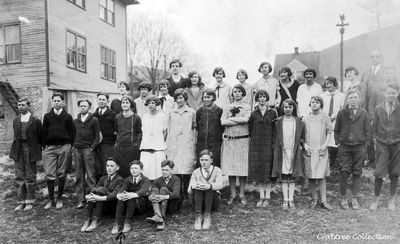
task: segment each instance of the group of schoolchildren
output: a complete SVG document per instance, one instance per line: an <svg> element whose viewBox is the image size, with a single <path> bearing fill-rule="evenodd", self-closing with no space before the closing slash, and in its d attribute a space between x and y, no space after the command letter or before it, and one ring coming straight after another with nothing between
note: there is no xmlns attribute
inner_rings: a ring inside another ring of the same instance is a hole
<svg viewBox="0 0 400 244"><path fill-rule="evenodd" d="M371 115L364 107L366 86L349 82L346 95L338 91L338 83L335 77L327 77L324 82L325 92L315 80L317 71L309 68L304 71L305 84L301 84L293 78L289 67L280 67L278 80L270 76L273 67L267 62L261 62L258 70L263 76L253 85L247 84L248 74L241 68L236 75L238 83L232 87L224 81L225 71L220 67L215 68L213 74L216 81L212 88L206 88L198 72L190 72L187 79L180 75L182 64L179 60L173 60L170 64L172 76L168 79L159 81L157 85L157 95L151 95L152 85L146 82L139 84L140 95L136 100L128 95L129 85L125 82L117 83L121 97L112 100L110 109L107 105L110 96L106 93L98 93L97 98L98 107L92 115L89 111L92 105L88 99L79 100L78 104L80 112L75 120L63 107L64 96L60 93L52 94L52 110L44 115L43 123L29 112L30 101L26 96L18 100L20 115L15 118L13 126L15 139L11 148L10 157L15 160L19 204L14 210L31 210L35 199L36 162L42 159L50 198L44 209L63 208L62 197L67 173L71 165L71 150L73 155L76 170L75 188L78 199L77 209L86 208L86 219L80 231L89 232L98 228L100 216L105 212L115 213L115 221L112 230L113 234L130 231L134 212L144 213L150 204L155 214L147 220L157 224L157 230L165 229L165 217L167 212L173 213L180 209L183 199L191 199L194 205L196 230L206 230L211 228L211 210L218 208L220 192L223 186L223 174L229 177L230 194L226 204L231 205L237 199L236 186L239 182L239 202L246 206L245 183L254 185L260 195L255 206L266 207L270 204L271 184L275 179L281 183L283 195L282 209L295 208L294 195L296 182L301 178L307 178L312 195L311 208L321 207L328 210L333 209L327 200L325 179L330 173L330 167L337 164L340 174L341 207L348 210L347 187L348 176L352 175L351 208L358 209L357 195L360 190L362 170L371 141L376 149L375 186L375 199L370 208L376 211L384 176L391 178L389 209L395 210L395 197L400 169L400 130L397 125L400 121L400 109L398 104L399 86L397 82L386 82L373 97L381 99ZM359 72L353 65L346 69L346 76ZM58 187L57 198L54 197L56 183ZM318 199L317 188L320 192L320 206Z"/></svg>

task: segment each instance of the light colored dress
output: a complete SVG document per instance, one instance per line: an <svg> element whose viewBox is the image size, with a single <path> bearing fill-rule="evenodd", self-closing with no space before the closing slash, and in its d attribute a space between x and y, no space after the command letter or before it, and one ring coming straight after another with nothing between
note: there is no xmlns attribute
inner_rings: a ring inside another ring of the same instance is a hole
<svg viewBox="0 0 400 244"><path fill-rule="evenodd" d="M221 168L224 174L230 176L248 176L248 162L249 144L250 140L249 137L249 133L248 122L231 126L225 126L223 137L221 163ZM221 123L229 118L234 116L231 111L236 106L241 111L233 117L243 117L248 121L250 116L251 111L251 107L246 103L242 101L241 103L237 104L231 104L224 109L221 119ZM236 137L244 137L242 138L234 138Z"/></svg>
<svg viewBox="0 0 400 244"><path fill-rule="evenodd" d="M143 174L151 180L155 180L157 178L161 176L161 162L166 159L165 150L167 146L164 140L164 136L163 131L167 129L167 118L163 112L157 111L154 115L149 112L145 113L142 117L142 130L143 134L140 149L141 150L140 159L143 164Z"/></svg>
<svg viewBox="0 0 400 244"><path fill-rule="evenodd" d="M296 130L296 122L294 118L293 117L288 119L284 117L283 120L283 145L282 150L283 148L282 155L282 174L292 174L293 171L292 164L294 153L293 153L295 141L294 141Z"/></svg>
<svg viewBox="0 0 400 244"><path fill-rule="evenodd" d="M146 105L145 107L145 104L146 98L142 99L143 98L139 97L134 100L134 101L136 105L137 114L137 116L138 114L141 119L143 115L147 112L148 112L148 109Z"/></svg>
<svg viewBox="0 0 400 244"><path fill-rule="evenodd" d="M192 174L195 164L195 138L194 134L196 125L195 114L194 110L185 105L183 109L175 108L172 110L169 116L168 128L167 143L167 151L166 149L167 158L175 163L174 174Z"/></svg>
<svg viewBox="0 0 400 244"><path fill-rule="evenodd" d="M339 111L344 107L345 99L345 94L340 92L337 89L333 94L333 111L332 116L336 117ZM324 104L323 111L325 113L329 116L329 111L332 95L330 92L326 91L320 96L323 100ZM335 143L333 130L328 145L330 147L337 147ZM332 127L334 128L336 122L336 118L332 123Z"/></svg>
<svg viewBox="0 0 400 244"><path fill-rule="evenodd" d="M297 94L297 100L298 106L297 115L301 118L307 115L311 112L311 109L309 105L312 96L320 96L323 92L321 85L315 82L310 86L305 83L301 85L298 89Z"/></svg>
<svg viewBox="0 0 400 244"><path fill-rule="evenodd" d="M273 77L269 76L267 80L263 77L262 77L257 81L256 82L253 87L253 93L254 95L257 91L262 89L267 91L269 96L269 101L267 101L267 105L270 106L275 106L276 101L277 97L276 96L280 89L279 81ZM253 105L253 109L257 104L254 100Z"/></svg>
<svg viewBox="0 0 400 244"><path fill-rule="evenodd" d="M253 86L248 83L249 82L244 81L243 83L237 82L239 83L236 83L242 85L245 89L246 93L246 97L245 95L242 100L251 106L252 109L253 101Z"/></svg>
<svg viewBox="0 0 400 244"><path fill-rule="evenodd" d="M161 111L166 115L167 121L170 113L176 105L173 97L172 97L168 94L165 96L164 97L161 93L158 97L160 101L163 100L163 104L158 106L157 109Z"/></svg>
<svg viewBox="0 0 400 244"><path fill-rule="evenodd" d="M327 136L333 129L330 120L329 116L323 112L321 112L317 115L310 114L303 118L306 128L306 143L311 149L311 155L305 155L305 174L306 178L313 179L320 179L324 178L330 174L329 162L328 157L328 149L326 149L322 152L318 149L323 145L326 140Z"/></svg>
<svg viewBox="0 0 400 244"><path fill-rule="evenodd" d="M216 93L216 99L214 103L221 108L225 108L231 103L232 99L232 89L230 85L225 82L221 82L221 83L216 82L213 86L212 89L214 89Z"/></svg>

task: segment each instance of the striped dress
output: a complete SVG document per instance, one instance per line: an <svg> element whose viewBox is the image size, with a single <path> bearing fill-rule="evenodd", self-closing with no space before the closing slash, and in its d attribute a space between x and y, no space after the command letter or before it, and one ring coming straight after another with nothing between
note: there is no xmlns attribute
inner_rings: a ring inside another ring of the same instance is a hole
<svg viewBox="0 0 400 244"><path fill-rule="evenodd" d="M231 126L225 126L223 136L221 163L221 168L224 174L230 176L248 176L248 164L249 142L249 133L248 122L243 123ZM250 116L251 108L248 104L244 102L238 103L233 103L224 109L223 114L221 118L221 122L231 117L237 117L241 117L248 121ZM235 107L239 108L240 111L234 116L231 111ZM236 138L241 137L243 138Z"/></svg>

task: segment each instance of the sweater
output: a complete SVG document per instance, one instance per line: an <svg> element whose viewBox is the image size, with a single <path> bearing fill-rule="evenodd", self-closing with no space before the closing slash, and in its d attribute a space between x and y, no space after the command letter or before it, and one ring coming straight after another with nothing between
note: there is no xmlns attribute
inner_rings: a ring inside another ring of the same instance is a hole
<svg viewBox="0 0 400 244"><path fill-rule="evenodd" d="M389 117L385 106L386 100L384 102L380 104L375 108L374 115L374 119L372 125L372 130L373 138L380 142L388 145L393 144L400 142L400 106L399 102L396 103L395 108Z"/></svg>
<svg viewBox="0 0 400 244"><path fill-rule="evenodd" d="M100 126L100 130L102 134L103 137L102 144L114 144L115 142L115 131L114 122L116 114L116 113L108 108L106 110L101 116L99 113L99 109L98 107L93 115L93 117L97 118Z"/></svg>
<svg viewBox="0 0 400 244"><path fill-rule="evenodd" d="M170 199L176 199L180 198L181 184L180 178L178 176L174 175L172 175L167 185L166 182L165 184L164 177L160 177L155 180L153 184L153 188L162 189L160 188L165 187L170 191L169 198Z"/></svg>
<svg viewBox="0 0 400 244"><path fill-rule="evenodd" d="M81 114L78 114L78 118L74 120L74 125L76 130L75 133L74 147L79 148L85 148L89 147L93 150L95 149L99 142L100 136L100 127L97 118L93 117L92 114L88 114L88 116L84 123L81 119Z"/></svg>
<svg viewBox="0 0 400 244"><path fill-rule="evenodd" d="M338 112L338 113L334 130L335 142L336 144L357 145L363 144L368 145L371 139L371 129L370 120L366 110L359 106L355 115L354 116L348 105L347 106Z"/></svg>
<svg viewBox="0 0 400 244"><path fill-rule="evenodd" d="M121 189L120 187L119 193L126 192L131 192L135 193L140 197L144 197L148 195L150 187L150 183L149 179L142 174L140 176L140 181L135 184L133 181L133 176L131 175L126 178L123 183Z"/></svg>
<svg viewBox="0 0 400 244"><path fill-rule="evenodd" d="M54 109L51 109L51 111L45 114L43 120L43 145L58 145L73 144L75 133L75 129L72 116L63 109L60 115L55 114Z"/></svg>
<svg viewBox="0 0 400 244"><path fill-rule="evenodd" d="M191 177L188 189L188 192L191 193L194 187L199 183L206 183L211 184L211 189L214 190L218 190L222 189L223 185L222 172L220 168L216 166L213 166L213 169L210 176L208 180L205 178L202 172L200 167L194 170Z"/></svg>

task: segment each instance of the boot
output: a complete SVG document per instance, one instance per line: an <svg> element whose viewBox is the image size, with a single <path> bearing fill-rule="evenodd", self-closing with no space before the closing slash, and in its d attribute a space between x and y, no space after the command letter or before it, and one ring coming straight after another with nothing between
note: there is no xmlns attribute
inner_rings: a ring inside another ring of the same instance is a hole
<svg viewBox="0 0 400 244"><path fill-rule="evenodd" d="M159 230L164 230L165 228L165 221L161 223L156 226L156 229Z"/></svg>
<svg viewBox="0 0 400 244"><path fill-rule="evenodd" d="M111 233L112 234L114 234L112 235L118 234L119 230L119 226L118 223L114 223Z"/></svg>
<svg viewBox="0 0 400 244"><path fill-rule="evenodd" d="M131 224L127 222L125 222L123 228L122 232L125 233L129 232L130 230L131 232Z"/></svg>
<svg viewBox="0 0 400 244"><path fill-rule="evenodd" d="M196 213L195 218L194 229L197 230L201 230L202 228L201 224L202 220L202 215L200 213Z"/></svg>
<svg viewBox="0 0 400 244"><path fill-rule="evenodd" d="M81 228L81 232L85 232L89 225L90 221L90 219L89 219L85 220L85 221L82 227Z"/></svg>
<svg viewBox="0 0 400 244"><path fill-rule="evenodd" d="M168 203L168 201L166 200L164 201L162 201L161 204L161 212L162 218L164 218L165 220L166 214Z"/></svg>
<svg viewBox="0 0 400 244"><path fill-rule="evenodd" d="M209 230L211 227L211 214L209 213L205 213L204 216L204 221L202 229L205 230Z"/></svg>
<svg viewBox="0 0 400 244"><path fill-rule="evenodd" d="M92 221L88 227L87 227L85 231L88 232L90 232L94 230L98 227L99 223L98 219L95 217L94 217Z"/></svg>
<svg viewBox="0 0 400 244"><path fill-rule="evenodd" d="M153 203L152 206L153 204L154 215L153 217L149 217L145 219L149 221L151 222L160 223L162 223L164 221L162 217L160 206L160 204L158 203Z"/></svg>

